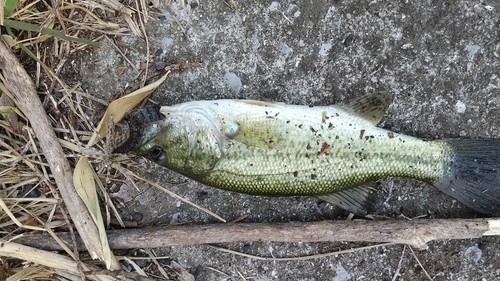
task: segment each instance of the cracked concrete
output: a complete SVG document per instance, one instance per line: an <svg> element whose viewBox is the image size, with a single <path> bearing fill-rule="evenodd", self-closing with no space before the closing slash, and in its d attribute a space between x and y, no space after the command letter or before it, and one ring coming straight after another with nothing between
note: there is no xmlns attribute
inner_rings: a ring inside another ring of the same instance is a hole
<svg viewBox="0 0 500 281"><path fill-rule="evenodd" d="M197 61L204 63L202 67L172 74L150 99L163 105L203 99L241 98L309 105L328 105L371 92L387 91L395 97L380 126L398 132L429 139L457 137L500 138L500 3L496 1L343 1L259 1L237 1L239 12L235 12L220 1L193 1L182 10L174 3L170 8L187 31L188 40L169 13L160 11L147 24L152 70L161 69L167 64ZM220 252L206 246L173 247L160 250L187 268L201 280L231 280L252 277L256 280L391 280L397 269L403 246L395 245L359 252L305 261L281 262L259 261ZM230 220L247 214L246 222L308 221L319 219L345 219L345 212L308 197L270 198L232 193L204 186L138 158L143 165L143 173L166 187ZM478 239L430 242L428 250L415 253L428 274L435 280L494 280L500 275L499 240L496 236ZM470 218L478 215L425 183L400 178L382 180L376 214L398 219L424 215L428 218ZM146 46L144 41L134 37L117 38L128 46L123 48L133 67L128 64L107 41L102 41L103 47L88 53L81 72L88 92L103 99L109 99L136 82L139 75L138 64L146 61ZM141 224L167 224L172 222L213 223L215 219L150 187L141 191L141 199L123 209L124 217L141 212ZM285 257L307 255L360 246L360 243L285 243L256 242L224 244L226 248L263 256ZM426 280L426 274L406 249L397 280ZM120 196L136 196L134 188Z"/></svg>

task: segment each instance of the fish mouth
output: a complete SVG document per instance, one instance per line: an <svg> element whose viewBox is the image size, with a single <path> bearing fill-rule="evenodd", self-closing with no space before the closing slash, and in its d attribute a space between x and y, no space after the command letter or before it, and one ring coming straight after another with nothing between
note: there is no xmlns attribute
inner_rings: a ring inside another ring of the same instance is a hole
<svg viewBox="0 0 500 281"><path fill-rule="evenodd" d="M135 149L142 143L146 143L157 135L158 129L157 131L158 126L154 122L165 119L167 117L160 112L160 106L156 105L152 105L144 108L129 115L124 120L128 126L129 130L129 135L127 139L119 146L113 150L113 153L126 153ZM142 137L144 134L144 138Z"/></svg>

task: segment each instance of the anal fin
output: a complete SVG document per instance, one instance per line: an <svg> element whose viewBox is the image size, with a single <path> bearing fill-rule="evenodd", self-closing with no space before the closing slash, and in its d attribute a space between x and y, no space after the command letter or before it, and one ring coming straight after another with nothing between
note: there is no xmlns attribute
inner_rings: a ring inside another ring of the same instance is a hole
<svg viewBox="0 0 500 281"><path fill-rule="evenodd" d="M362 215L366 215L374 209L376 196L377 192L377 184L370 181L358 186L347 189L334 193L316 196L316 197L333 205L337 206L350 212L355 214Z"/></svg>

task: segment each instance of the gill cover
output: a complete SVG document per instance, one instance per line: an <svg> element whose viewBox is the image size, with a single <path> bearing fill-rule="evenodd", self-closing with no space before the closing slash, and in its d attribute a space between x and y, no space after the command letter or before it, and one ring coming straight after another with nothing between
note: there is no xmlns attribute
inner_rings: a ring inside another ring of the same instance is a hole
<svg viewBox="0 0 500 281"><path fill-rule="evenodd" d="M143 156L156 163L163 166L195 179L201 179L211 172L213 168L222 156L224 152L227 137L221 132L221 127L218 121L212 113L198 103L193 102L178 105L161 107L158 112L166 118L155 122L149 123L143 131L142 139L135 150Z"/></svg>

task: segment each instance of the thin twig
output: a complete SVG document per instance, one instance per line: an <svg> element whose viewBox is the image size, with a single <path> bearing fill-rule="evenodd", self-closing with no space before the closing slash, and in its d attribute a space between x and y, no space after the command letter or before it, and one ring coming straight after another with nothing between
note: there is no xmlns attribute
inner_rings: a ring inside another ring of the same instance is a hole
<svg viewBox="0 0 500 281"><path fill-rule="evenodd" d="M307 256L293 257L284 258L266 257L258 256L239 252L224 248L211 245L206 245L209 247L217 250L223 252L230 253L236 255L245 257L257 260L266 261L302 261L326 257L339 255L343 254L352 253L365 250L393 245L396 243L384 243L380 244L372 245L358 248L351 249L332 252L320 254L311 255Z"/></svg>
<svg viewBox="0 0 500 281"><path fill-rule="evenodd" d="M222 0L223 3L229 7L235 12L236 12L240 13L239 12L238 8L234 0L230 0L226 1L227 0Z"/></svg>
<svg viewBox="0 0 500 281"><path fill-rule="evenodd" d="M398 266L393 276L392 281L395 281L397 278L401 269L402 263L406 248L406 246L405 244L399 261Z"/></svg>
<svg viewBox="0 0 500 281"><path fill-rule="evenodd" d="M431 276L428 273L424 267L416 256L411 246L409 248L412 253L412 254L414 258L422 269L427 278L432 281L433 280Z"/></svg>
<svg viewBox="0 0 500 281"><path fill-rule="evenodd" d="M144 24L147 13L146 7L141 5L142 6L142 10L140 9L138 1L136 0L135 3L136 8L138 12L139 21L141 29L142 34L143 32L143 37L145 41L146 45L146 62L145 73L141 86L143 88L147 80L147 76L149 67L150 52L149 41L146 30ZM141 0L141 4L145 2Z"/></svg>
<svg viewBox="0 0 500 281"><path fill-rule="evenodd" d="M153 262L157 267L157 268L163 276L164 277L168 280L169 278L167 274L163 268L159 263L155 253L149 248L145 249L146 252L149 256Z"/></svg>
<svg viewBox="0 0 500 281"><path fill-rule="evenodd" d="M212 267L205 267L208 269L218 273L226 277L226 278L230 278L231 276L219 270Z"/></svg>
<svg viewBox="0 0 500 281"><path fill-rule="evenodd" d="M193 42L192 41L188 35L182 24L179 21L175 15L167 5L165 5L165 8L169 14L170 14L181 30L186 37L189 42Z"/></svg>
<svg viewBox="0 0 500 281"><path fill-rule="evenodd" d="M226 222L226 220L214 213L205 208L198 205L174 193L169 190L158 184L148 180L136 174L129 170L126 170L126 172L138 179L139 179L148 183L163 191L173 197L180 200L185 203L190 205L214 217L223 222Z"/></svg>
<svg viewBox="0 0 500 281"><path fill-rule="evenodd" d="M108 36L104 36L110 43L119 53L127 62L135 72L139 72L135 66L121 50Z"/></svg>

